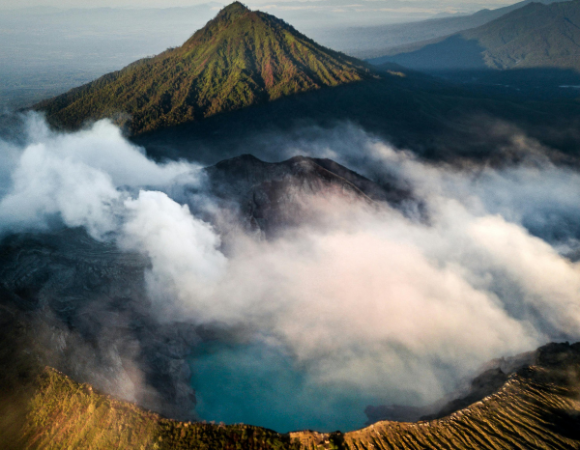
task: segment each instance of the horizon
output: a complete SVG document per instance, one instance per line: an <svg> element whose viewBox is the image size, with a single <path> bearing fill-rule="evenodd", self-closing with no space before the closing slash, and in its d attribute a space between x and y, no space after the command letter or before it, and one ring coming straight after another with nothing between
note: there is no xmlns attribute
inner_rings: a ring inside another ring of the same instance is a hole
<svg viewBox="0 0 580 450"><path fill-rule="evenodd" d="M270 13L285 19L295 20L299 26L301 21L312 21L315 17L323 28L335 21L343 25L352 22L353 26L375 26L382 23L387 24L411 22L458 15L468 15L484 9L492 10L518 3L513 1L457 1L435 0L411 1L383 0L364 0L356 3L343 0L282 0L272 1L259 0L242 2L251 9ZM172 0L168 2L157 0L140 1L134 0L123 0L119 2L111 0L83 0L79 1L67 0L5 0L0 7L0 11L23 12L40 11L62 13L81 10L94 10L105 9L123 11L168 10L180 8L185 9L192 9L208 7L216 12L233 2L194 0Z"/></svg>

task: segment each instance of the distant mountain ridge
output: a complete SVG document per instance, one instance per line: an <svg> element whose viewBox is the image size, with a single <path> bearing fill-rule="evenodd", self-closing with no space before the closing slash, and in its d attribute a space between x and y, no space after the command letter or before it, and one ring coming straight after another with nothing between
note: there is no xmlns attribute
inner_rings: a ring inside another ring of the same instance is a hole
<svg viewBox="0 0 580 450"><path fill-rule="evenodd" d="M138 61L117 72L110 73L95 81L50 100L38 104L35 108L46 112L48 118L52 123L68 129L77 128L87 120L113 117L120 123L127 123L133 135L200 119L220 113L266 102L297 93L359 81L373 76L371 69L363 62L320 46L283 21L265 13L250 10L238 1L219 11L217 16L180 47L168 50L154 57Z"/></svg>
<svg viewBox="0 0 580 450"><path fill-rule="evenodd" d="M388 55L391 49L448 36L455 33L481 26L533 2L548 4L566 0L524 0L514 4L495 9L484 9L468 15L456 15L448 17L437 18L413 22L364 27L354 27L339 30L335 29L315 31L310 34L320 42L357 58L366 59L373 59Z"/></svg>
<svg viewBox="0 0 580 450"><path fill-rule="evenodd" d="M551 68L580 70L580 0L573 0L546 5L539 3L531 3L482 26L443 38L393 50L389 56L373 60L373 63L386 62L396 63L411 69L427 71L497 69L505 70L510 69Z"/></svg>

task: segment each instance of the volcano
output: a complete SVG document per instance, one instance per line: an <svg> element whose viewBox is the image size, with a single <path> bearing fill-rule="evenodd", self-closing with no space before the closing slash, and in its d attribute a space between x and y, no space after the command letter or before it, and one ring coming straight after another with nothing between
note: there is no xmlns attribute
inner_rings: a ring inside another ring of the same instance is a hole
<svg viewBox="0 0 580 450"><path fill-rule="evenodd" d="M373 77L371 70L363 62L320 46L283 21L269 14L250 10L238 1L220 11L218 15L180 47L168 50L156 56L139 60L119 71L109 74L60 96L37 105L37 109L45 111L52 122L65 128L76 128L89 119L112 117L122 124L126 124L134 135L205 118L216 114L270 101L293 94L350 83Z"/></svg>

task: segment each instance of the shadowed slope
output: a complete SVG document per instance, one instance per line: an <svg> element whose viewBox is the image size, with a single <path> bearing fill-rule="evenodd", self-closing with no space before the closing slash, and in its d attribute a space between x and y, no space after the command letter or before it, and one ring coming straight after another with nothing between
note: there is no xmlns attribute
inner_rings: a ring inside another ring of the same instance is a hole
<svg viewBox="0 0 580 450"><path fill-rule="evenodd" d="M479 27L464 31L448 37L411 45L406 48L392 49L387 57L375 59L374 63L389 61L417 70L435 71L452 70L468 70L489 68L496 69L551 68L580 70L580 1L572 0L545 5L538 3L532 3Z"/></svg>
<svg viewBox="0 0 580 450"><path fill-rule="evenodd" d="M580 1L574 0L552 4L548 6L537 3L533 3L521 9L474 30L468 30L462 33L466 40L476 40L485 50L483 56L487 67L503 69L541 67L568 68L580 70Z"/></svg>
<svg viewBox="0 0 580 450"><path fill-rule="evenodd" d="M523 7L533 2L549 4L563 0L523 0L508 6L492 9L483 9L469 15L455 15L405 23L395 23L391 24L365 27L360 26L337 29L321 30L312 36L318 40L350 55L363 59L377 58L387 54L391 49L416 43L448 36L455 33L481 26L504 15Z"/></svg>
<svg viewBox="0 0 580 450"><path fill-rule="evenodd" d="M215 114L277 99L281 97L306 91L358 81L372 76L364 63L318 45L281 20L261 12L250 11L238 1L225 8L202 29L197 32L181 47L169 50L157 56L137 61L120 71L108 74L93 82L37 105L37 109L46 111L50 121L66 128L76 128L88 119L115 117L122 124L131 116L130 129L135 134L201 119Z"/></svg>

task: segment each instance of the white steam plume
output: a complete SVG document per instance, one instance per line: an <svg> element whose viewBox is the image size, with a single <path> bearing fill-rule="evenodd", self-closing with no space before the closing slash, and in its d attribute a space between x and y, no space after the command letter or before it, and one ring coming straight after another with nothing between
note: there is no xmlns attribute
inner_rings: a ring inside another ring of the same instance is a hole
<svg viewBox="0 0 580 450"><path fill-rule="evenodd" d="M138 198L126 200L124 206L128 211L127 220L120 231L119 244L122 249L143 252L150 258L153 269L146 274L146 280L149 292L162 306L165 318L178 319L184 315L200 322L213 318L215 309L221 309L224 305L212 301L218 283L227 269L227 261L224 255L217 250L220 244L220 239L208 224L195 218L190 212L187 205L179 205L162 192L140 191Z"/></svg>
<svg viewBox="0 0 580 450"><path fill-rule="evenodd" d="M161 166L147 159L143 151L123 138L119 129L107 121L97 122L91 129L71 134L53 133L39 116L31 115L28 121L29 126L27 144L20 152L8 143L0 142L4 161L12 170L8 182L4 181L3 189L5 194L0 201L0 230L46 229L56 215L69 227L84 226L93 237L100 238L118 228L118 203L128 195L125 191L144 186L163 189L175 184L197 184L199 180L199 167L176 161Z"/></svg>
<svg viewBox="0 0 580 450"><path fill-rule="evenodd" d="M48 217L58 215L67 226L85 226L96 239L111 234L122 249L144 252L152 262L147 278L149 293L162 319L244 326L288 348L316 383L334 383L400 402L411 392L430 402L452 387L454 382L491 358L529 350L551 339L580 339L580 266L563 256L541 233L578 216L580 212L571 193L580 193L578 173L551 166L521 166L505 170L483 169L468 171L433 167L382 143L357 139L366 160L405 181L426 205L430 224L415 221L389 206L348 205L339 199L306 199L308 207L332 220L302 225L275 240L259 242L240 233L227 256L220 249L220 239L215 230L169 196L173 187L196 182L196 168L182 163L156 165L123 139L110 123L99 122L92 129L70 135L55 135L41 127L13 165L12 184L0 203L1 226L10 229L48 227ZM347 159L350 155L334 153L331 140L315 154ZM558 243L571 248L571 236Z"/></svg>

